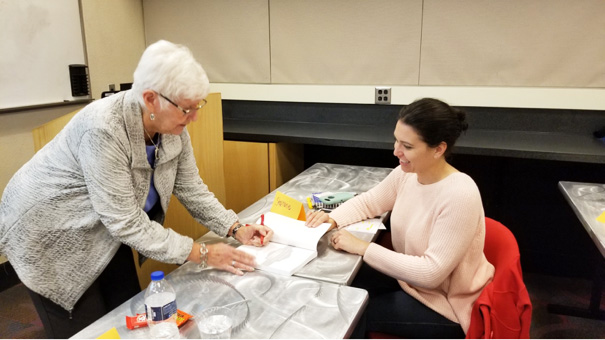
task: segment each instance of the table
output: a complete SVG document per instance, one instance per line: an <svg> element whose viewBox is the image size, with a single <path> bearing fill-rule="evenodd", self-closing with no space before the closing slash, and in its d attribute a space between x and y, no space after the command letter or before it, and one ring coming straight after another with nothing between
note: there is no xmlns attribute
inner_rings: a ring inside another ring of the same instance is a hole
<svg viewBox="0 0 605 340"><path fill-rule="evenodd" d="M559 188L598 249L602 256L605 257L605 224L596 220L605 210L605 184L583 183L560 181ZM595 270L589 308L585 309L558 305L549 305L548 310L553 313L596 319L605 320L605 311L600 309L600 304L602 296L603 280L605 274L603 258L598 258Z"/></svg>
<svg viewBox="0 0 605 340"><path fill-rule="evenodd" d="M362 289L295 277L275 276L269 273L258 271L247 273L243 276L237 276L226 272L213 269L201 269L199 265L188 262L167 276L167 280L174 286L177 293L177 305L180 310L195 315L207 308L217 306L229 306L234 315L234 325L231 338L331 338L345 338L351 334L367 302L368 294ZM148 326L130 331L126 328L125 317L144 312L144 290L135 296L73 336L73 338L96 338L115 326L121 338L151 338ZM200 338L199 330L193 319L180 328L181 338Z"/></svg>
<svg viewBox="0 0 605 340"><path fill-rule="evenodd" d="M360 256L337 251L328 246L328 233L318 243L318 256L294 276L289 277L279 276L260 271L250 272L241 277L213 269L202 269L196 264L189 262L180 267L167 276L177 292L177 305L179 309L194 315L208 307L229 305L234 309L236 325L232 332L232 338L344 338L350 335L367 303L368 295L365 290L347 286L354 277L362 261ZM363 192L374 186L393 169L317 163L238 214L242 223L252 223L263 213L269 210L277 190L303 202L312 192L331 191L348 191ZM150 338L148 327L129 331L125 324L125 316L144 312L143 291L72 337L77 338L95 338L115 326L122 338ZM180 330L182 338L200 338L196 322L187 322ZM233 246L238 242L231 238L224 239L213 233L209 232L200 239L210 242L225 241Z"/></svg>
<svg viewBox="0 0 605 340"><path fill-rule="evenodd" d="M316 163L292 179L239 213L238 215L242 223L253 223L259 219L260 215L269 211L277 191L281 192L303 203L313 193L331 191L344 191L360 193L367 191L375 186L387 176L393 169L389 168L343 165L324 163ZM334 230L323 236L318 244L318 257L313 260L299 271L294 274L296 276L346 285L350 285L361 265L363 260L360 256L336 250L329 245L329 239ZM372 241L377 234L360 233L353 233L358 237L367 241ZM305 203L305 211L310 210Z"/></svg>

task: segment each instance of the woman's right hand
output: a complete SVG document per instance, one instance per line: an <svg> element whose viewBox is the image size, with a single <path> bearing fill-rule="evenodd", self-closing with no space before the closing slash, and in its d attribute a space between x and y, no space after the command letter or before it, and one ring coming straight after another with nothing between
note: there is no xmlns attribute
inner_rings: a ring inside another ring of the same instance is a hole
<svg viewBox="0 0 605 340"><path fill-rule="evenodd" d="M254 256L242 251L238 250L235 248L224 243L215 243L217 244L206 245L208 252L207 263L208 265L221 270L227 271L240 276L244 274L243 271L254 271L255 261Z"/></svg>

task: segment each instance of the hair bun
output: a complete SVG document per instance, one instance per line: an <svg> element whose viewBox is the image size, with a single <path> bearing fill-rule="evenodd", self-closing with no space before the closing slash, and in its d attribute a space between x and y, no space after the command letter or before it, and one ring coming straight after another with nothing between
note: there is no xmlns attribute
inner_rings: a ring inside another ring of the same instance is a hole
<svg viewBox="0 0 605 340"><path fill-rule="evenodd" d="M463 132L467 130L469 126L469 125L466 118L467 118L467 115L465 111L456 108L452 108L456 115L458 119L460 126L461 131Z"/></svg>

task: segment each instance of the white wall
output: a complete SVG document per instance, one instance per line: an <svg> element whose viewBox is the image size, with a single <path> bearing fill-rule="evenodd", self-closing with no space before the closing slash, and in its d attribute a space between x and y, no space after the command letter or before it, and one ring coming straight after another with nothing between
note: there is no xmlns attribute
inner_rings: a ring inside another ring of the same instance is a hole
<svg viewBox="0 0 605 340"><path fill-rule="evenodd" d="M605 110L605 30L605 1L527 0L311 0L303 1L281 0L185 0L174 2L143 0L147 44L161 38L188 45L208 72L214 91L221 91L225 99L278 100L320 102L373 103L375 86L390 86L393 90L392 104L406 104L417 98L428 96L440 98L454 105L475 106L590 109ZM195 28L182 23L195 22Z"/></svg>
<svg viewBox="0 0 605 340"><path fill-rule="evenodd" d="M91 80L91 93L93 98L98 99L103 91L108 91L108 84L115 84L118 90L120 83L131 83L133 79L133 73L145 48L145 43L143 27L143 10L141 0L81 0L83 21L88 59L88 63Z"/></svg>
<svg viewBox="0 0 605 340"><path fill-rule="evenodd" d="M439 86L392 86L391 105L404 105L423 97L434 97L445 101L452 105L464 106L568 109L605 110L605 89L554 88L504 87ZM362 85L294 85L211 83L211 92L221 92L223 99L273 101L338 103L374 104L374 86Z"/></svg>

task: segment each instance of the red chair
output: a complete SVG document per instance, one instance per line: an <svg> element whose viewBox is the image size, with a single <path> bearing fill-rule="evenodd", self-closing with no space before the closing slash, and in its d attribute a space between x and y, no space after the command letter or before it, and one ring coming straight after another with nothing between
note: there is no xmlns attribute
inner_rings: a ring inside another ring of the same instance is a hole
<svg viewBox="0 0 605 340"><path fill-rule="evenodd" d="M512 339L529 338L532 307L528 292L522 278L519 249L514 235L501 223L486 217L486 235L484 249L484 253L487 259L495 268L494 278L484 289L472 308L471 321L467 335L467 339Z"/></svg>
<svg viewBox="0 0 605 340"><path fill-rule="evenodd" d="M484 248L484 253L487 259L496 268L493 280L486 286L473 306L471 314L471 322L466 337L468 339L498 339L529 338L529 333L532 307L528 292L522 278L519 249L514 235L502 224L486 216L486 232ZM398 337L393 335L379 332L369 332L369 339L393 339ZM391 247L390 232L383 232L377 242L386 247Z"/></svg>

